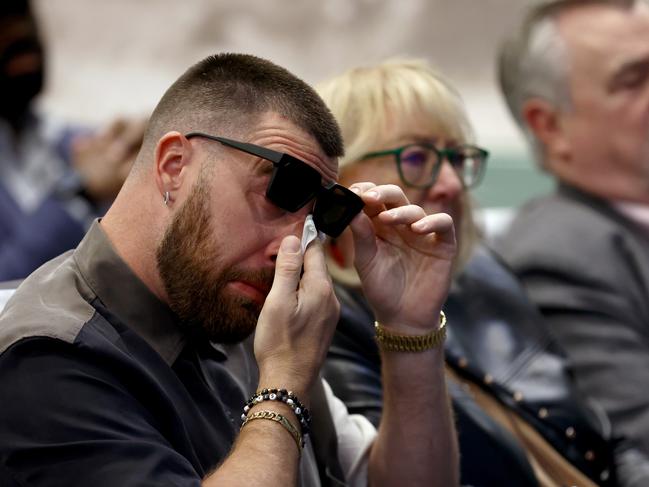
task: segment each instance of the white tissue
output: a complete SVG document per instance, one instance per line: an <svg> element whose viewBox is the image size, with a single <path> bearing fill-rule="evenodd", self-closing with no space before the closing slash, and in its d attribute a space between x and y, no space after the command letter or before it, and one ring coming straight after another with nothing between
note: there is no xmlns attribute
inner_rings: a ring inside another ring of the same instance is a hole
<svg viewBox="0 0 649 487"><path fill-rule="evenodd" d="M322 243L326 237L322 232L318 232L313 221L312 213L306 217L303 229L303 233L301 241L301 247L303 255L309 245L317 236Z"/></svg>

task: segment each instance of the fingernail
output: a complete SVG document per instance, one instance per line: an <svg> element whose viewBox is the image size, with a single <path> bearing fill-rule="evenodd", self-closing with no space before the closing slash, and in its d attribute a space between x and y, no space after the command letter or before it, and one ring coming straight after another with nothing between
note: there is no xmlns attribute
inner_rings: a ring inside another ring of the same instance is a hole
<svg viewBox="0 0 649 487"><path fill-rule="evenodd" d="M283 253L292 254L297 254L300 250L300 241L295 236L291 236L283 239L281 244L280 249Z"/></svg>
<svg viewBox="0 0 649 487"><path fill-rule="evenodd" d="M356 194L360 194L360 189L356 187L351 187L350 190Z"/></svg>
<svg viewBox="0 0 649 487"><path fill-rule="evenodd" d="M378 198L379 196L378 192L374 191L370 191L364 194L373 198Z"/></svg>

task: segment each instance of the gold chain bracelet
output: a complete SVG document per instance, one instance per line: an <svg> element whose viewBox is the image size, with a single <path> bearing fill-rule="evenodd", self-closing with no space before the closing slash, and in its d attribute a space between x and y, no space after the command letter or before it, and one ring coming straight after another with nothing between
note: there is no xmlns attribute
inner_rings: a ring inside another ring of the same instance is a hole
<svg viewBox="0 0 649 487"><path fill-rule="evenodd" d="M411 352L419 352L438 347L443 343L446 337L446 317L443 311L440 311L440 323L437 329L425 335L406 335L396 334L389 331L377 321L375 320L376 340L380 349L386 351Z"/></svg>
<svg viewBox="0 0 649 487"><path fill-rule="evenodd" d="M304 444L301 433L299 432L291 422L282 415L273 411L265 410L254 412L254 413L246 417L241 426L241 429L250 422L254 420L261 419L271 420L280 424L291 434L298 448L298 452L301 453Z"/></svg>

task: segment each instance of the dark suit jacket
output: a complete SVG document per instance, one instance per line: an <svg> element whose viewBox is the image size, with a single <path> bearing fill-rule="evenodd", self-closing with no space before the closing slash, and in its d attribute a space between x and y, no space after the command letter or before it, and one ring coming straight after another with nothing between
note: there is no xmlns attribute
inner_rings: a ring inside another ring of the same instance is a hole
<svg viewBox="0 0 649 487"><path fill-rule="evenodd" d="M613 435L621 438L618 460L621 480L626 469L630 476L628 485L649 485L649 235L605 202L570 187L562 186L554 194L531 202L522 208L499 244L499 250L521 280L532 298L544 315L550 328L568 354L579 390L602 406L612 423Z"/></svg>

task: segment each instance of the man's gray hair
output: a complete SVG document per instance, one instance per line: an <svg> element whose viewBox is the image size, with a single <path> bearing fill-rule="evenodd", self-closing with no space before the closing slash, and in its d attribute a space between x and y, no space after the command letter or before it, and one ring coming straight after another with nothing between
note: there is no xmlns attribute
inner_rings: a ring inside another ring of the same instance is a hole
<svg viewBox="0 0 649 487"><path fill-rule="evenodd" d="M529 98L541 98L560 110L565 111L571 109L571 95L568 77L569 67L569 60L566 46L558 31L556 20L557 16L570 9L593 5L607 5L622 8L631 8L642 0L553 0L539 5L532 9L517 32L503 43L498 57L498 78L501 90L512 115L532 146L539 163L543 164L543 146L536 138L523 118L523 105Z"/></svg>

